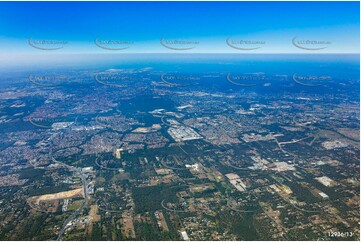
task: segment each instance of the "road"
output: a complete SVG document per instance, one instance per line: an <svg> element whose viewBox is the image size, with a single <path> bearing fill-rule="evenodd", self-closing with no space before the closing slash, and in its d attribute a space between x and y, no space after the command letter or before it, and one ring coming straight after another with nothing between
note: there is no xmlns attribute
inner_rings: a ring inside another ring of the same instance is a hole
<svg viewBox="0 0 361 242"><path fill-rule="evenodd" d="M70 215L64 222L58 235L57 240L57 241L61 241L63 234L64 236L65 229L68 223L76 217L83 209L87 203L88 200L87 195L87 185L86 178L82 172L78 167L77 171L81 173L81 177L83 186L84 198L83 202L80 208L79 208Z"/></svg>
<svg viewBox="0 0 361 242"><path fill-rule="evenodd" d="M77 175L82 179L82 184L83 188L84 198L83 202L80 208L79 208L70 215L63 223L57 238L57 242L61 240L63 235L64 235L65 229L68 223L76 217L83 209L87 203L88 199L87 188L87 183L86 178L81 168L74 167L66 164L62 162L58 161L52 156L52 152L50 152L50 156L52 160L55 164L59 164L63 167L67 168L68 170L73 172Z"/></svg>

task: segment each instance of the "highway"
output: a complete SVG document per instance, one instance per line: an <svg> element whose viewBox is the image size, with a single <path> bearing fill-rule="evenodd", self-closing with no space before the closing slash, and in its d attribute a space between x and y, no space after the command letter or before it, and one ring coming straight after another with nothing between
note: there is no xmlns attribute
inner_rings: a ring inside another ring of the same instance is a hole
<svg viewBox="0 0 361 242"><path fill-rule="evenodd" d="M79 208L70 215L64 222L58 235L57 240L57 241L61 241L65 231L65 229L68 223L76 217L83 209L86 205L88 200L87 195L87 185L86 178L82 172L80 168L77 168L78 172L80 172L83 186L84 198L83 202L80 208Z"/></svg>
<svg viewBox="0 0 361 242"><path fill-rule="evenodd" d="M49 155L51 159L55 164L59 164L70 171L75 173L75 175L76 175L82 179L82 184L83 188L84 198L83 202L80 208L79 208L70 215L63 223L58 235L57 240L57 241L61 241L65 231L65 229L68 223L72 220L83 210L86 205L88 201L87 187L87 183L86 178L81 168L74 167L57 160L53 157L53 154L52 149L49 153ZM52 139L55 134L50 137L50 139ZM77 119L78 118L76 118L75 123Z"/></svg>

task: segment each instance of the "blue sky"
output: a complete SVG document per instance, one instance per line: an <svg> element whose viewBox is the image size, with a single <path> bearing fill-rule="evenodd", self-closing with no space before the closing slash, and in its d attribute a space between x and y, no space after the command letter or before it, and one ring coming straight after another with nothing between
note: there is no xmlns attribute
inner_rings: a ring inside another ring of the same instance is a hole
<svg viewBox="0 0 361 242"><path fill-rule="evenodd" d="M292 43L292 39L296 37L300 40L328 41L327 47L316 53L359 53L359 2L31 2L0 2L0 55L43 54L48 52L31 47L28 43L30 37L37 40L59 40L68 42L62 48L50 53L174 53L178 51L166 48L160 44L160 39L197 41L198 45L193 45L193 49L184 51L188 53L309 53L316 52L295 47ZM98 47L93 43L96 37L105 40L112 40L133 41L128 49L115 51L110 51ZM262 41L262 45L255 45L259 49L249 50L241 50L228 46L225 39L229 37L234 40Z"/></svg>

